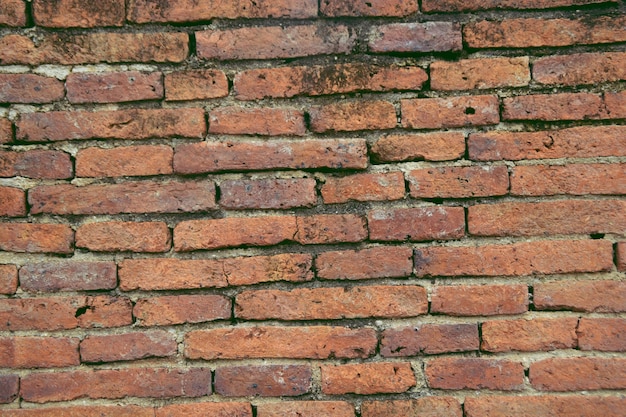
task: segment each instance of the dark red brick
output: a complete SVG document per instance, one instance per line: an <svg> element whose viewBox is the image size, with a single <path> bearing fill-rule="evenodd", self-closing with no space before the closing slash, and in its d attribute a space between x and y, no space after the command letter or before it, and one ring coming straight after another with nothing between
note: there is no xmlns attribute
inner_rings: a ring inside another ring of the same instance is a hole
<svg viewBox="0 0 626 417"><path fill-rule="evenodd" d="M117 269L114 262L85 262L73 261L49 262L27 264L21 267L19 272L20 286L24 291L45 292L72 291L114 289L117 285Z"/></svg>
<svg viewBox="0 0 626 417"><path fill-rule="evenodd" d="M0 85L2 85L0 92L0 103L47 103L62 100L65 94L65 90L62 82L56 79L33 74L0 74Z"/></svg>
<svg viewBox="0 0 626 417"><path fill-rule="evenodd" d="M20 379L18 375L8 374L0 375L0 403L10 403L14 401L18 396L19 392L19 381ZM3 410L3 412L10 412L10 410Z"/></svg>
<svg viewBox="0 0 626 417"><path fill-rule="evenodd" d="M31 150L23 152L0 151L0 177L12 177L19 176L38 179L65 179L73 177L73 169L69 154L62 151L44 150Z"/></svg>
<svg viewBox="0 0 626 417"><path fill-rule="evenodd" d="M4 0L0 6L0 26L18 27L26 25L26 6L23 0Z"/></svg>
<svg viewBox="0 0 626 417"><path fill-rule="evenodd" d="M323 15L332 17L347 16L386 16L401 17L410 15L418 11L418 3L414 0L374 0L370 1L360 0L325 0L320 2L320 11Z"/></svg>

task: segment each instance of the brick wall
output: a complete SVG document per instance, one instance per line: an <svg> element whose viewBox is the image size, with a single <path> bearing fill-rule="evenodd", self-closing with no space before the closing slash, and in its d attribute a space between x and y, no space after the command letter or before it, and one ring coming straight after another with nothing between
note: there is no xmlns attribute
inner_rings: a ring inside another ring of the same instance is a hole
<svg viewBox="0 0 626 417"><path fill-rule="evenodd" d="M283 416L320 417L441 416L625 416L626 402L626 3L614 0L219 0L0 0L0 416Z"/></svg>

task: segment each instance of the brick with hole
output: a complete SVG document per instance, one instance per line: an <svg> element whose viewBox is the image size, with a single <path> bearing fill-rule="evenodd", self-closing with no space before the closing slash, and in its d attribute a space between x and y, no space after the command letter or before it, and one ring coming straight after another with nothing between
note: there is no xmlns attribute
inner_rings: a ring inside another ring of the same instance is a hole
<svg viewBox="0 0 626 417"><path fill-rule="evenodd" d="M593 119L611 118L605 111L603 101L601 95L590 93L561 93L557 94L539 94L511 97L503 99L503 111L502 116L503 120L534 120L547 121L570 120Z"/></svg>
<svg viewBox="0 0 626 417"><path fill-rule="evenodd" d="M25 291L34 292L83 291L113 289L117 286L117 268L114 262L65 261L49 262L30 263L22 266L19 272L20 288Z"/></svg>
<svg viewBox="0 0 626 417"><path fill-rule="evenodd" d="M540 391L552 391L561 392L595 390L610 390L623 389L626 385L626 359L622 358L578 357L570 357L566 358L550 358L530 363L529 378L532 387Z"/></svg>
<svg viewBox="0 0 626 417"><path fill-rule="evenodd" d="M309 111L310 121L310 129L315 132L320 133L332 131L351 131L385 129L391 129L396 127L397 123L396 111L392 103L387 101L379 100L369 100L367 101L350 101L335 103L313 108Z"/></svg>
<svg viewBox="0 0 626 417"><path fill-rule="evenodd" d="M72 406L63 406L23 409L17 409L3 410L3 414L9 417L43 417L52 415L66 417L100 417L104 416L119 417L154 417L154 408L131 405L111 406L92 405L86 406L74 405Z"/></svg>
<svg viewBox="0 0 626 417"><path fill-rule="evenodd" d="M86 363L93 363L123 361L129 361L155 357L171 357L177 355L177 348L176 335L170 332L158 330L139 332L110 335L89 335L80 342L80 354L81 362Z"/></svg>
<svg viewBox="0 0 626 417"><path fill-rule="evenodd" d="M463 417L463 412L459 400L452 397L438 396L426 396L418 398L403 400L394 400L364 401L361 406L361 417L384 417L388 416L427 417L447 416L452 417Z"/></svg>
<svg viewBox="0 0 626 417"><path fill-rule="evenodd" d="M95 147L86 148L79 150L76 156L76 177L106 177L139 176L166 175L173 173L173 150L170 146L162 145L141 145L106 149Z"/></svg>
<svg viewBox="0 0 626 417"><path fill-rule="evenodd" d="M209 111L209 133L214 134L239 135L284 136L303 136L306 131L304 117L304 113L300 110L288 108L244 108L234 106L230 107L221 107Z"/></svg>
<svg viewBox="0 0 626 417"><path fill-rule="evenodd" d="M310 366L300 365L265 365L263 366L242 366L220 367L215 370L215 393L228 397L261 396L266 397L287 397L304 395L312 390L312 372Z"/></svg>
<svg viewBox="0 0 626 417"><path fill-rule="evenodd" d="M285 327L277 326L257 326L255 327L240 327L190 331L185 336L185 357L189 359L240 359L255 358L259 359L282 358L304 359L351 358L367 358L374 354L378 342L375 329L367 327L352 329L346 327L330 326Z"/></svg>
<svg viewBox="0 0 626 417"><path fill-rule="evenodd" d="M312 178L267 178L269 179L241 180L225 180L220 183L220 206L230 209L286 209L298 207L311 207L317 203L316 180Z"/></svg>
<svg viewBox="0 0 626 417"><path fill-rule="evenodd" d="M462 358L442 357L430 360L426 363L425 372L428 386L435 389L454 390L468 389L477 390L483 389L507 391L517 391L522 389L524 384L524 368L522 363L504 359Z"/></svg>
<svg viewBox="0 0 626 417"><path fill-rule="evenodd" d="M321 365L321 385L323 394L336 395L352 393L362 395L386 393L402 393L417 385L416 377L410 363L401 362L389 363L380 362L374 363L339 365Z"/></svg>
<svg viewBox="0 0 626 417"><path fill-rule="evenodd" d="M5 0L0 7L0 26L18 27L26 25L26 6L22 0Z"/></svg>
<svg viewBox="0 0 626 417"><path fill-rule="evenodd" d="M620 81L626 79L626 53L622 52L607 52L603 53L587 53L549 56L537 59L533 64L533 79L542 84L553 85L591 85L599 83Z"/></svg>
<svg viewBox="0 0 626 417"><path fill-rule="evenodd" d="M402 199L405 193L404 174L399 172L367 173L350 175L342 177L326 177L325 181L321 189L321 193L325 204L330 204L343 203L351 201L388 201Z"/></svg>
<svg viewBox="0 0 626 417"><path fill-rule="evenodd" d="M8 264L0 264L0 294L9 295L14 294L17 289L18 283L18 269L16 265Z"/></svg>
<svg viewBox="0 0 626 417"><path fill-rule="evenodd" d="M224 319L229 319L231 316L231 303L230 299L224 296L207 294L209 295L177 295L141 298L137 300L133 308L133 315L136 319L139 326L164 326L191 323L201 323Z"/></svg>
<svg viewBox="0 0 626 417"><path fill-rule="evenodd" d="M464 155L465 149L465 138L463 133L457 132L432 132L434 133L415 134L391 135L383 136L374 143L371 148L371 152L373 159L377 162L395 162L421 160L432 161L443 161L459 159Z"/></svg>
<svg viewBox="0 0 626 417"><path fill-rule="evenodd" d="M15 374L5 374L0 376L0 404L5 403L10 403L14 401L18 396L19 392L19 385L20 377ZM2 410L6 412L11 410Z"/></svg>
<svg viewBox="0 0 626 417"><path fill-rule="evenodd" d="M202 100L226 97L229 93L229 84L227 76L223 71L211 69L205 70L183 71L176 71L165 74L164 79L165 97L166 101L179 101Z"/></svg>
<svg viewBox="0 0 626 417"><path fill-rule="evenodd" d="M37 179L67 179L73 177L73 168L69 153L61 151L35 149L22 152L4 151L0 151L0 177L23 177Z"/></svg>
<svg viewBox="0 0 626 417"><path fill-rule="evenodd" d="M500 119L499 110L499 99L495 96L482 95L484 96L466 96L446 98L401 99L402 127L412 129L436 129L456 127L492 125L499 123Z"/></svg>
<svg viewBox="0 0 626 417"><path fill-rule="evenodd" d="M490 0L484 1L444 0L424 0L422 3L422 11L429 12L447 12L472 11L494 9L537 9L556 8L572 6L580 6L601 3L611 3L616 0L525 0L521 1L517 0Z"/></svg>
<svg viewBox="0 0 626 417"><path fill-rule="evenodd" d="M354 407L351 403L344 401L332 401L306 400L304 401L288 401L261 403L256 406L257 412L257 417L353 417L355 413Z"/></svg>
<svg viewBox="0 0 626 417"><path fill-rule="evenodd" d="M410 248L398 247L375 247L360 250L330 251L317 255L315 262L318 277L322 279L339 279L354 280L380 278L407 277L412 274L412 252Z"/></svg>
<svg viewBox="0 0 626 417"><path fill-rule="evenodd" d="M162 99L164 95L163 80L163 75L159 72L148 73L136 71L128 71L124 72L98 73L70 73L66 79L67 99L72 103L105 103L128 102Z"/></svg>
<svg viewBox="0 0 626 417"><path fill-rule="evenodd" d="M101 26L122 26L125 21L125 5L123 0L105 0L97 4L87 0L60 0L56 1L48 0L33 0L33 17L36 25L45 27L58 28L69 28L73 27L90 28Z"/></svg>
<svg viewBox="0 0 626 417"><path fill-rule="evenodd" d="M367 239L367 231L365 217L352 214L319 214L321 215L303 216L296 216L296 223L297 231L294 236L294 240L304 245L313 244L326 244L350 242L359 242Z"/></svg>
<svg viewBox="0 0 626 417"><path fill-rule="evenodd" d="M377 26L371 29L369 34L367 46L369 51L376 53L403 52L415 52L419 53L432 52L437 52L458 51L462 49L462 43L461 28L459 24L452 22L436 22L414 23L395 23Z"/></svg>
<svg viewBox="0 0 626 417"><path fill-rule="evenodd" d="M0 223L0 251L23 253L54 253L65 254L73 252L74 232L70 226L62 224L26 223Z"/></svg>
<svg viewBox="0 0 626 417"><path fill-rule="evenodd" d="M626 399L619 397L587 395L566 395L565 396L549 395L519 396L489 396L469 397L465 398L464 408L467 417L506 417L516 415L530 415L538 417L551 417L557 415L567 415L583 417L594 417L600 415L608 417L619 417L626 404Z"/></svg>
<svg viewBox="0 0 626 417"><path fill-rule="evenodd" d="M253 417L251 404L240 402L196 402L194 403L183 403L166 405L152 409L155 417L201 417L209 415L219 417Z"/></svg>
<svg viewBox="0 0 626 417"><path fill-rule="evenodd" d="M373 1L357 0L346 1L340 0L324 0L320 2L320 11L323 15L331 17L350 16L358 17L369 16L380 16L401 17L410 15L418 11L418 5L416 1L412 0L371 0Z"/></svg>
<svg viewBox="0 0 626 417"><path fill-rule="evenodd" d="M18 188L5 186L0 186L0 216L13 217L20 217L25 216L27 211L26 202L26 194L24 190Z"/></svg>
<svg viewBox="0 0 626 417"><path fill-rule="evenodd" d="M78 352L79 339L74 337L42 337L18 336L16 337L6 337L0 338L0 367L5 368L51 368L75 366L80 365L80 360Z"/></svg>
<svg viewBox="0 0 626 417"><path fill-rule="evenodd" d="M577 347L577 334L578 318L541 318L510 320L492 320L483 322L481 329L482 335L481 350L489 352L498 352L521 351L529 352L544 351L550 351L558 349L572 349Z"/></svg>
<svg viewBox="0 0 626 417"><path fill-rule="evenodd" d="M530 81L529 57L513 57L511 58L489 58L467 59L456 62L436 61L430 65L431 85L432 90L461 90L486 89L508 87L520 87L528 85Z"/></svg>
<svg viewBox="0 0 626 417"><path fill-rule="evenodd" d="M65 97L65 90L62 82L54 78L31 74L0 74L0 83L3 87L0 91L0 103L48 103L61 100Z"/></svg>
<svg viewBox="0 0 626 417"><path fill-rule="evenodd" d="M369 240L382 241L420 241L456 239L465 236L465 213L462 207L450 207L439 206L435 207L402 208L392 209L381 209L371 210L368 215Z"/></svg>
<svg viewBox="0 0 626 417"><path fill-rule="evenodd" d="M390 328L383 331L381 340L380 353L382 357L401 357L416 356L424 354L428 355L452 352L479 351L479 333L477 324L463 324L426 324L408 327Z"/></svg>
<svg viewBox="0 0 626 417"><path fill-rule="evenodd" d="M10 142L13 140L13 133L12 122L4 117L0 117L0 144L2 144Z"/></svg>
<svg viewBox="0 0 626 417"><path fill-rule="evenodd" d="M528 311L529 301L528 289L526 285L516 284L508 285L473 285L467 286L461 285L447 286L443 285L434 287L431 294L431 312L453 316L483 316L506 315L522 314Z"/></svg>
<svg viewBox="0 0 626 417"><path fill-rule="evenodd" d="M620 318L581 318L576 332L578 337L578 349L585 351L595 351L622 352L626 351L626 319Z"/></svg>
<svg viewBox="0 0 626 417"><path fill-rule="evenodd" d="M506 195L509 191L509 174L506 166L469 166L467 167L435 167L409 171L407 175L410 196L414 198L469 198Z"/></svg>
<svg viewBox="0 0 626 417"><path fill-rule="evenodd" d="M125 222L112 221L108 222L96 222L83 224L76 229L76 247L83 248L93 252L118 252L123 251L156 253L169 251L171 244L171 236L170 231L166 223L162 222Z"/></svg>
<svg viewBox="0 0 626 417"><path fill-rule="evenodd" d="M562 281L544 282L535 284L533 297L534 305L537 310L565 310L585 312L612 313L626 312L626 283L622 281L606 280L591 281L587 280L577 280L575 281Z"/></svg>

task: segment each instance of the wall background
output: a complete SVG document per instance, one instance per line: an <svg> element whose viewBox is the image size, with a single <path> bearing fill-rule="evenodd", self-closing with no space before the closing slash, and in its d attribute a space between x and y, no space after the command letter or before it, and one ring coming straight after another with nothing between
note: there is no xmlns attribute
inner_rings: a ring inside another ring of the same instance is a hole
<svg viewBox="0 0 626 417"><path fill-rule="evenodd" d="M2 416L386 416L623 416L626 409L626 199L626 5L621 1L583 0L421 0L223 0L2 0L0 7L0 405Z"/></svg>

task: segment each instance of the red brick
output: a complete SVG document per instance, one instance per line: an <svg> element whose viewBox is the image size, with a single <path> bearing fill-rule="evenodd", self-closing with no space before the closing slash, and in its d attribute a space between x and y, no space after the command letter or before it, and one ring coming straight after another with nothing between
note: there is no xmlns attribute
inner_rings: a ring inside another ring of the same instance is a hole
<svg viewBox="0 0 626 417"><path fill-rule="evenodd" d="M83 398L96 399L106 398L113 399L128 397L162 398L183 397L200 397L211 393L211 370L201 368L181 369L171 368L128 368L124 369L101 369L93 370L30 374L21 379L20 390L22 398L26 401L40 403L55 401L64 401Z"/></svg>
<svg viewBox="0 0 626 417"><path fill-rule="evenodd" d="M407 175L411 197L416 198L467 198L506 195L509 190L509 174L506 166L469 166L467 167L435 167L410 171Z"/></svg>
<svg viewBox="0 0 626 417"><path fill-rule="evenodd" d="M173 149L169 146L163 145L134 146L105 149L92 147L79 150L76 156L76 176L81 177L103 177L136 176L167 175L173 173Z"/></svg>
<svg viewBox="0 0 626 417"><path fill-rule="evenodd" d="M385 329L382 334L380 353L382 357L398 357L415 356L423 354L437 354L451 352L478 351L479 347L479 336L477 324L427 324L409 327Z"/></svg>
<svg viewBox="0 0 626 417"><path fill-rule="evenodd" d="M301 95L314 96L363 91L372 91L419 90L428 78L427 74L422 68L407 66L384 66L355 63L321 66L303 66L253 69L241 72L234 77L234 89L236 97L241 100L254 100L268 97L287 98Z"/></svg>
<svg viewBox="0 0 626 417"><path fill-rule="evenodd" d="M580 350L611 351L622 352L626 351L626 319L620 318L581 318L580 322L576 331L578 338L578 347Z"/></svg>
<svg viewBox="0 0 626 417"><path fill-rule="evenodd" d="M144 298L137 300L133 309L133 315L137 319L137 325L144 326L173 325L188 323L200 323L222 319L229 319L231 316L231 304L230 299L219 295L177 295L173 296L168 296Z"/></svg>
<svg viewBox="0 0 626 417"><path fill-rule="evenodd" d="M492 48L509 47L518 48L591 44L619 42L626 40L626 34L623 29L626 17L599 16L601 17L587 17L580 19L553 19L529 18L509 19L501 21L483 21L469 23L465 25L463 30L464 40L470 48Z"/></svg>
<svg viewBox="0 0 626 417"><path fill-rule="evenodd" d="M78 353L79 338L28 337L22 336L20 337L10 337L0 338L0 367L7 368L50 368L80 365L80 361Z"/></svg>
<svg viewBox="0 0 626 417"><path fill-rule="evenodd" d="M481 350L491 352L525 351L529 352L542 351L551 351L557 349L569 349L577 347L577 339L576 330L578 323L578 318L541 318L510 320L487 321L482 324L482 335Z"/></svg>
<svg viewBox="0 0 626 417"><path fill-rule="evenodd" d="M348 1L342 0L325 0L320 3L320 11L323 15L332 17L347 16L386 16L401 17L410 15L418 11L418 5L416 1L412 0L373 0L370 2L363 0L352 0Z"/></svg>
<svg viewBox="0 0 626 417"><path fill-rule="evenodd" d="M252 410L250 403L226 402L198 402L186 404L175 404L167 405L154 409L155 417L203 417L207 416L222 417L253 417Z"/></svg>
<svg viewBox="0 0 626 417"><path fill-rule="evenodd" d="M376 247L357 251L349 250L343 251L325 252L318 255L315 262L318 277L324 279L346 279L351 280L381 278L406 277L412 274L412 254L410 248L398 247Z"/></svg>
<svg viewBox="0 0 626 417"><path fill-rule="evenodd" d="M140 139L176 137L202 137L206 131L206 126L203 109L191 108L183 109L134 109L93 112L86 111L72 112L63 111L43 113L33 113L23 114L17 124L17 139L30 142L49 141L59 141L83 139Z"/></svg>
<svg viewBox="0 0 626 417"><path fill-rule="evenodd" d="M462 42L461 29L459 24L451 22L427 22L423 23L400 23L381 25L373 28L369 33L368 46L369 51L378 53L399 52L434 52L457 51L462 49Z"/></svg>
<svg viewBox="0 0 626 417"><path fill-rule="evenodd" d="M280 179L271 178L255 180L228 180L220 182L220 206L230 209L285 209L297 207L311 207L317 203L316 186L316 180L311 178L298 178Z"/></svg>
<svg viewBox="0 0 626 417"><path fill-rule="evenodd" d="M52 64L69 65L94 64L103 62L110 63L136 62L147 63L155 62L164 63L176 63L184 61L189 53L187 33L114 33L101 32L84 34L52 33L41 36L37 44L27 36L15 34L11 34L0 37L0 64L5 65L18 64L31 65Z"/></svg>
<svg viewBox="0 0 626 417"><path fill-rule="evenodd" d="M404 176L402 172L397 172L362 174L351 175L343 177L327 177L324 184L321 189L321 193L325 204L343 203L351 201L385 201L403 199L405 192Z"/></svg>
<svg viewBox="0 0 626 417"><path fill-rule="evenodd" d="M465 138L463 133L455 132L437 132L433 133L404 135L392 135L384 136L374 143L371 148L371 152L374 159L381 162L395 162L416 160L439 161L453 160L461 158L465 152Z"/></svg>
<svg viewBox="0 0 626 417"><path fill-rule="evenodd" d="M460 60L456 62L438 61L433 62L430 66L431 81L430 85L433 90L456 90L485 89L505 87L519 87L528 85L530 78L529 57L513 57L511 58L485 58Z"/></svg>
<svg viewBox="0 0 626 417"><path fill-rule="evenodd" d="M258 320L276 319L281 320L316 320L377 317L392 318L411 317L426 314L428 310L428 301L426 291L423 287L415 286L367 286L363 287L345 288L341 287L331 288L295 289L290 291L274 290L259 290L245 291L237 295L235 303L235 316L245 319Z"/></svg>
<svg viewBox="0 0 626 417"><path fill-rule="evenodd" d="M90 405L88 406L52 407L42 408L14 409L3 410L3 415L10 417L47 417L51 416L68 417L101 417L105 416L110 417L154 417L154 408L150 407L142 407L133 405L109 406Z"/></svg>
<svg viewBox="0 0 626 417"><path fill-rule="evenodd" d="M271 108L243 108L234 106L232 107L223 107L214 109L209 112L209 133L216 134L249 135L280 136L303 136L306 131L303 111L293 109Z"/></svg>
<svg viewBox="0 0 626 417"><path fill-rule="evenodd" d="M468 11L495 9L539 9L586 5L590 4L615 2L615 0L521 0L483 0L479 1L449 0L423 0L422 5L422 11L427 12L445 12Z"/></svg>
<svg viewBox="0 0 626 417"><path fill-rule="evenodd" d="M286 241L293 241L297 230L295 216L267 216L262 217L227 218L204 220L192 220L179 222L174 229L174 249L181 252L205 249L214 249L243 246L267 246L276 245Z"/></svg>
<svg viewBox="0 0 626 417"><path fill-rule="evenodd" d="M216 30L196 32L197 52L198 57L202 59L234 60L241 59L262 59L291 58L315 55L346 54L351 51L355 43L355 38L344 25L316 25L250 27L226 30Z"/></svg>
<svg viewBox="0 0 626 417"><path fill-rule="evenodd" d="M366 401L361 404L361 417L385 417L392 416L421 417L439 417L443 416L452 417L462 417L463 413L461 405L457 399L450 397L428 396L407 400Z"/></svg>
<svg viewBox="0 0 626 417"><path fill-rule="evenodd" d="M527 312L529 303L528 288L524 285L477 285L467 286L457 285L455 286L438 286L433 289L431 296L431 313L447 314L453 316L482 316L521 314Z"/></svg>
<svg viewBox="0 0 626 417"><path fill-rule="evenodd" d="M302 216L298 216L296 219L297 232L294 236L295 241L304 244L325 244L349 242L359 242L367 239L367 231L364 217L357 215L349 214L337 215L331 214L327 215Z"/></svg>
<svg viewBox="0 0 626 417"><path fill-rule="evenodd" d="M67 99L72 103L104 103L127 102L162 99L164 95L162 76L160 72L144 73L137 71L130 71L126 72L100 73L70 73L66 79Z"/></svg>
<svg viewBox="0 0 626 417"><path fill-rule="evenodd" d="M312 264L312 256L308 254L285 253L269 256L264 256L233 258L227 258L223 260L224 264L224 271L229 285L248 285L263 282L285 281L296 282L308 281L313 279Z"/></svg>
<svg viewBox="0 0 626 417"><path fill-rule="evenodd" d="M65 94L65 90L62 82L54 78L31 74L0 74L0 84L3 88L0 91L0 102L5 103L47 103L63 99Z"/></svg>
<svg viewBox="0 0 626 417"><path fill-rule="evenodd" d="M368 213L368 224L370 240L383 241L420 241L452 239L462 238L465 234L465 213L463 207L448 207L439 206L435 207L401 208L393 209L389 208L373 210Z"/></svg>
<svg viewBox="0 0 626 417"><path fill-rule="evenodd" d="M72 177L72 164L69 154L61 151L41 150L32 150L23 152L0 151L0 177L12 177L19 176L38 179L66 179Z"/></svg>
<svg viewBox="0 0 626 417"><path fill-rule="evenodd" d="M106 327L117 327L132 324L132 306L130 300L121 297L97 296L90 297L38 298L10 299L0 299L0 331L30 330L51 331L77 328Z"/></svg>
<svg viewBox="0 0 626 417"><path fill-rule="evenodd" d="M105 0L101 2L93 2L89 0L33 0L33 16L36 25L46 27L60 28L77 27L88 28L102 26L122 26L125 21L125 7L124 0Z"/></svg>
<svg viewBox="0 0 626 417"><path fill-rule="evenodd" d="M402 126L406 128L419 129L434 129L456 127L488 125L496 124L500 121L499 112L499 99L495 96L463 96L461 97L439 98L405 99L401 100Z"/></svg>
<svg viewBox="0 0 626 417"><path fill-rule="evenodd" d="M4 374L6 375L0 375L0 403L10 403L14 401L18 396L19 392L19 379L20 379L18 375ZM3 412L4 414L12 411L4 409Z"/></svg>
<svg viewBox="0 0 626 417"><path fill-rule="evenodd" d="M185 356L189 359L200 359L211 360L215 359L276 358L296 358L325 359L330 357L339 358L366 358L374 354L377 343L376 333L374 329L364 327L353 329L342 327L319 326L295 327L261 326L189 331L185 337Z"/></svg>
<svg viewBox="0 0 626 417"><path fill-rule="evenodd" d="M502 360L475 358L439 358L430 360L426 365L425 372L429 388L455 390L464 389L485 389L509 391L522 389L524 382L524 366L520 363L507 360Z"/></svg>
<svg viewBox="0 0 626 417"><path fill-rule="evenodd" d="M591 417L600 416L611 417L619 417L626 406L626 399L618 397L606 396L574 395L566 396L489 396L469 397L465 398L464 409L467 417L495 417L526 416L543 417L564 416Z"/></svg>
<svg viewBox="0 0 626 417"><path fill-rule="evenodd" d="M126 182L118 184L87 185L83 186L65 185L37 186L29 191L28 200L33 214L43 213L62 214L108 214L131 213L172 213L205 211L215 208L215 185L211 182L170 182L156 183L147 182Z"/></svg>
<svg viewBox="0 0 626 417"><path fill-rule="evenodd" d="M205 142L181 145L176 148L174 158L174 172L181 174L192 174L209 172L263 170L282 168L289 169L331 168L336 169L363 169L368 166L366 141L359 139L338 140L328 139L326 140L289 141L221 142Z"/></svg>
<svg viewBox="0 0 626 417"><path fill-rule="evenodd" d="M24 291L39 292L75 291L113 289L117 286L117 269L114 262L85 262L73 261L47 262L28 264L21 267L19 273L20 286Z"/></svg>
<svg viewBox="0 0 626 417"><path fill-rule="evenodd" d="M173 0L163 3L158 0L131 0L128 9L128 19L133 22L138 23L167 22L194 22L219 18L227 19L252 18L284 18L303 19L317 17L317 2L313 0L268 0L246 1L184 0Z"/></svg>
<svg viewBox="0 0 626 417"><path fill-rule="evenodd" d="M607 118L626 118L626 91L622 91L613 93L609 92L604 93L604 103L606 107L606 112Z"/></svg>
<svg viewBox="0 0 626 417"><path fill-rule="evenodd" d="M557 120L570 120L593 119L604 118L604 107L602 101L602 97L596 94L588 93L562 93L558 94L539 94L504 98L503 120L542 120L546 121Z"/></svg>
<svg viewBox="0 0 626 417"><path fill-rule="evenodd" d="M574 391L612 389L624 389L626 385L626 359L618 358L574 357L576 358L551 358L535 362L530 364L529 377L531 385L539 391Z"/></svg>
<svg viewBox="0 0 626 417"><path fill-rule="evenodd" d="M470 206L468 216L468 227L470 234L481 236L517 236L595 233L612 233L623 234L626 230L626 217L622 215L626 210L626 201L616 200L563 200L534 203L508 203ZM583 260L586 255L580 254Z"/></svg>
<svg viewBox="0 0 626 417"><path fill-rule="evenodd" d="M505 160L544 159L613 156L626 156L626 126L582 126L572 128L548 131L526 132L515 132L495 131L480 133L473 133L469 135L468 146L470 159L482 161Z"/></svg>
<svg viewBox="0 0 626 417"><path fill-rule="evenodd" d="M365 395L383 393L399 393L404 392L416 385L416 379L410 364L401 362L393 363L374 363L339 365L321 365L321 384L323 393L332 395L352 393Z"/></svg>
<svg viewBox="0 0 626 417"><path fill-rule="evenodd" d="M626 80L626 53L620 52L606 52L604 53L588 53L552 56L540 58L533 63L533 79L542 84L576 85L587 84L593 84Z"/></svg>
<svg viewBox="0 0 626 417"><path fill-rule="evenodd" d="M15 217L21 217L26 215L26 199L25 192L21 189L10 187L0 186L0 216Z"/></svg>
<svg viewBox="0 0 626 417"><path fill-rule="evenodd" d="M301 365L266 365L264 366L247 366L219 367L215 372L215 392L226 397L263 396L298 396L308 393L312 387L312 373L310 367Z"/></svg>
<svg viewBox="0 0 626 417"><path fill-rule="evenodd" d="M4 264L0 264L0 294L10 295L14 294L17 288L18 284L18 271L16 265Z"/></svg>
<svg viewBox="0 0 626 417"><path fill-rule="evenodd" d="M1 223L0 224L0 250L10 252L43 253L73 253L74 232L69 226L60 224Z"/></svg>
<svg viewBox="0 0 626 417"><path fill-rule="evenodd" d="M429 247L415 250L415 267L417 276L513 276L539 274L549 274L610 271L612 267L612 247L610 242L599 240L561 240L557 241L545 241L523 242L505 245L490 245L467 247Z"/></svg>
<svg viewBox="0 0 626 417"><path fill-rule="evenodd" d="M315 132L372 130L377 129L391 129L396 127L397 123L397 118L395 108L391 102L379 100L375 101L353 101L333 103L320 107L316 107L310 110L310 129Z"/></svg>
<svg viewBox="0 0 626 417"><path fill-rule="evenodd" d="M13 141L13 130L11 121L5 118L0 117L0 144L2 144L7 143Z"/></svg>
<svg viewBox="0 0 626 417"><path fill-rule="evenodd" d="M618 242L616 246L616 263L618 271L626 271L626 242Z"/></svg>
<svg viewBox="0 0 626 417"><path fill-rule="evenodd" d="M351 403L342 401L324 401L314 400L312 401L285 401L270 403L261 403L256 406L257 410L257 417L354 417L355 413L354 407Z"/></svg>
<svg viewBox="0 0 626 417"><path fill-rule="evenodd" d="M112 335L89 335L80 342L80 357L82 362L106 362L135 360L154 357L168 357L175 356L177 352L176 334L165 331L156 330L139 333L131 333Z"/></svg>
<svg viewBox="0 0 626 417"><path fill-rule="evenodd" d="M0 6L0 26L18 27L26 25L26 6L22 0L4 0Z"/></svg>
<svg viewBox="0 0 626 417"><path fill-rule="evenodd" d="M165 252L169 250L171 246L171 241L170 230L164 222L121 222L114 221L110 222L101 222L87 223L79 226L76 232L76 247L84 248L90 251L101 252L132 251L130 252Z"/></svg>
<svg viewBox="0 0 626 417"><path fill-rule="evenodd" d="M165 99L168 101L200 100L224 97L229 94L229 85L228 80L224 72L219 70L199 70L195 71L179 71L166 74L164 79L165 89Z"/></svg>
<svg viewBox="0 0 626 417"><path fill-rule="evenodd" d="M568 280L566 281L538 283L534 285L533 301L537 310L567 310L589 312L626 312L626 282L618 281L574 281Z"/></svg>

